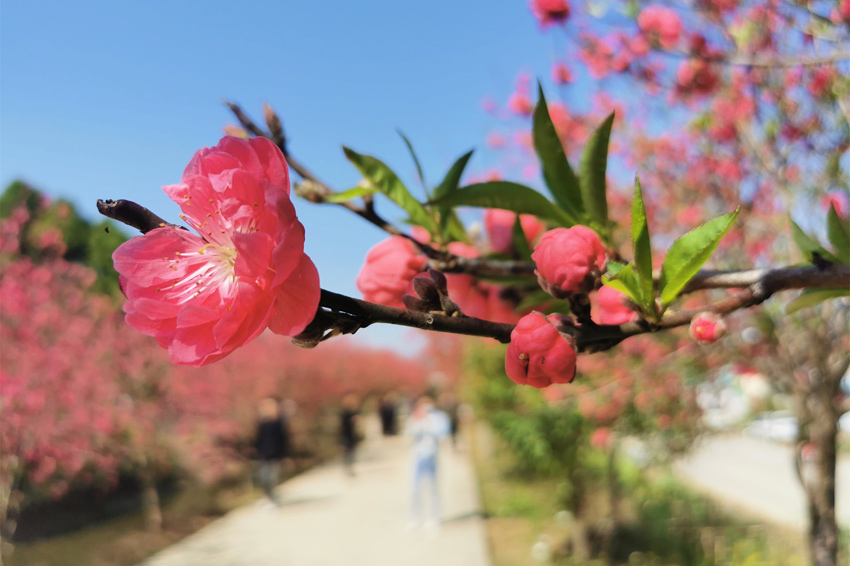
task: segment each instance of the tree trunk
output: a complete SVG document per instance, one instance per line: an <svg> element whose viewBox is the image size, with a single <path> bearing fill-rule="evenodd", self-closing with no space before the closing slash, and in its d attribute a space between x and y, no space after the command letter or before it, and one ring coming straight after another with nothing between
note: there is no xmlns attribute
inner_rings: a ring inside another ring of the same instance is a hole
<svg viewBox="0 0 850 566"><path fill-rule="evenodd" d="M141 473L142 489L142 502L144 522L146 529L150 532L160 532L162 525L162 516L159 498L153 474L146 470Z"/></svg>
<svg viewBox="0 0 850 566"><path fill-rule="evenodd" d="M583 471L577 466L572 472L570 482L572 487L571 498L571 505L574 518L574 522L572 532L573 550L573 554L581 563L590 559L590 550L586 522L587 502L585 480Z"/></svg>
<svg viewBox="0 0 850 566"><path fill-rule="evenodd" d="M797 404L797 418L800 425L800 442L796 462L799 479L802 483L807 500L809 520L808 538L810 561L813 566L837 566L839 532L835 512L835 484L837 453L838 416L834 402L834 389L822 383L807 391L798 391Z"/></svg>
<svg viewBox="0 0 850 566"><path fill-rule="evenodd" d="M809 541L811 561L814 566L837 566L839 532L835 511L836 448L837 440L837 417L834 413L833 400L828 391L818 391L810 401L814 405L812 413L811 438L816 447L813 457L813 477L808 490L810 527L809 532Z"/></svg>

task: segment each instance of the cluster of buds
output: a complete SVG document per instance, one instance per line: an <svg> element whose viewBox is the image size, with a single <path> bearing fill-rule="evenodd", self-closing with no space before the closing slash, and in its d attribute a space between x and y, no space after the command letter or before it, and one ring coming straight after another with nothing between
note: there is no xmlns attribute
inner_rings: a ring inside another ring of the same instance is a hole
<svg viewBox="0 0 850 566"><path fill-rule="evenodd" d="M426 272L418 273L410 282L406 294L402 296L402 302L407 309L422 312L443 313L449 316L458 316L462 314L458 305L449 298L447 278L442 272L429 268Z"/></svg>

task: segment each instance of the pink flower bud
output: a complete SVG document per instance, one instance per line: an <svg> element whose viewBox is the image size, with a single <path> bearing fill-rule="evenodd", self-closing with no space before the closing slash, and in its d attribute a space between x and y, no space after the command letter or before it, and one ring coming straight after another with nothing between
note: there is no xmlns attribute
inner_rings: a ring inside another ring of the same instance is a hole
<svg viewBox="0 0 850 566"><path fill-rule="evenodd" d="M606 262L605 251L600 240L594 231L587 227L578 225L571 228L559 228L546 232L532 254L532 260L536 263L538 280L544 290L558 298L565 298L574 294L586 294L594 288Z"/></svg>
<svg viewBox="0 0 850 566"><path fill-rule="evenodd" d="M573 338L559 332L557 325L561 318L557 315L546 316L538 312L533 312L520 320L511 334L511 341L506 353L505 366L508 377L516 383L542 388L554 383L569 383L574 379L576 370L576 354Z"/></svg>
<svg viewBox="0 0 850 566"><path fill-rule="evenodd" d="M393 236L371 247L365 258L365 263L357 277L356 284L364 299L368 301L399 308L405 308L402 299L410 282L416 275L424 269L427 259L423 256L418 254L412 242L402 236Z"/></svg>
<svg viewBox="0 0 850 566"><path fill-rule="evenodd" d="M592 319L596 324L603 325L620 325L637 319L639 314L630 308L628 297L623 293L609 286L602 286L596 294L592 312Z"/></svg>
<svg viewBox="0 0 850 566"><path fill-rule="evenodd" d="M543 28L553 24L563 22L567 20L570 14L570 7L567 0L531 0L531 10L540 23Z"/></svg>
<svg viewBox="0 0 850 566"><path fill-rule="evenodd" d="M484 214L484 224L490 243L493 252L505 254L510 254L513 249L513 229L517 214L510 211L499 209L487 209ZM527 241L531 244L545 228L544 224L532 215L520 215L520 222Z"/></svg>
<svg viewBox="0 0 850 566"><path fill-rule="evenodd" d="M573 75L571 71L567 65L563 63L556 63L552 68L552 80L558 84L565 84L573 82Z"/></svg>
<svg viewBox="0 0 850 566"><path fill-rule="evenodd" d="M712 312L703 312L698 314L692 319L689 331L691 336L698 342L703 343L713 343L723 336L726 330L725 324L721 316Z"/></svg>
<svg viewBox="0 0 850 566"><path fill-rule="evenodd" d="M529 96L523 92L515 92L509 99L507 105L510 111L518 115L529 116L533 113L534 107L532 102Z"/></svg>

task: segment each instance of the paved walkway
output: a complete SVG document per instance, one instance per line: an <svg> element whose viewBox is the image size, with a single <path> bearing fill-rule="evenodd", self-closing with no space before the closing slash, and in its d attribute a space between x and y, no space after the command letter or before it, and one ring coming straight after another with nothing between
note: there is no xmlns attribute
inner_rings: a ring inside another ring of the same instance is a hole
<svg viewBox="0 0 850 566"><path fill-rule="evenodd" d="M738 507L743 507L776 523L802 530L808 527L805 497L794 468L792 447L764 439L737 435L719 435L705 440L692 452L676 464L677 471L694 484L718 496L721 500ZM836 481L836 512L839 524L850 528L850 459L839 458Z"/></svg>
<svg viewBox="0 0 850 566"><path fill-rule="evenodd" d="M468 452L455 452L448 446L443 447L440 464L440 486L444 520L439 530L409 529L409 485L410 475L408 445L403 437L367 441L360 452L356 478L346 476L338 463L314 469L279 486L278 494L283 506L272 509L264 500L237 509L191 536L144 562L142 566L340 566L398 566L487 566L489 561L474 474Z"/></svg>

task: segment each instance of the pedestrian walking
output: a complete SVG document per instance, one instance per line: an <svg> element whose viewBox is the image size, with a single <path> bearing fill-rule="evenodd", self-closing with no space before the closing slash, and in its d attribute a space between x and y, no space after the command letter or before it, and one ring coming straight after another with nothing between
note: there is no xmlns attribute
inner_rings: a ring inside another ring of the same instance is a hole
<svg viewBox="0 0 850 566"><path fill-rule="evenodd" d="M259 415L255 439L255 451L260 461L258 470L259 482L266 496L271 503L277 505L279 504L274 493L274 489L278 483L282 461L291 462L292 449L288 423L279 409L278 402L272 398L265 398L260 403L258 409Z"/></svg>
<svg viewBox="0 0 850 566"><path fill-rule="evenodd" d="M426 395L416 401L411 415L406 424L406 434L412 438L413 475L411 497L411 527L417 527L422 523L423 509L423 496L427 482L430 504L430 517L425 523L426 527L439 528L441 513L438 480L438 456L440 441L449 434L450 426L448 416L443 412L435 409L433 400Z"/></svg>

